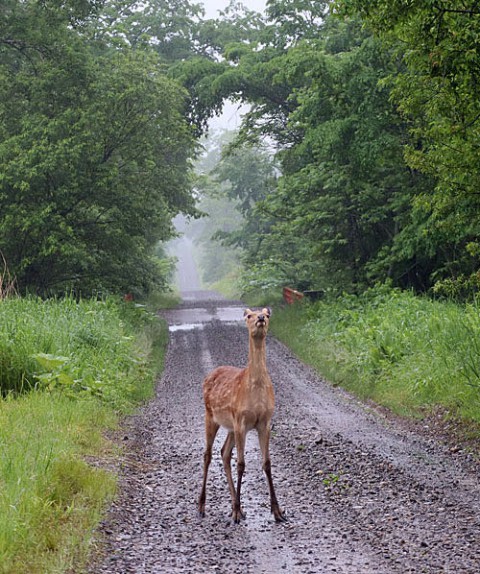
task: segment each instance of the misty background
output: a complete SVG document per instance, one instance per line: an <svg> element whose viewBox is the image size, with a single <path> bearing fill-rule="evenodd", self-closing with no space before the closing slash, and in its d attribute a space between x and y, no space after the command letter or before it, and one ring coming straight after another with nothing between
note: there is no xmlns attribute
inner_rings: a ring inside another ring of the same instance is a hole
<svg viewBox="0 0 480 574"><path fill-rule="evenodd" d="M174 281L176 287L185 299L188 293L202 288L209 289L220 288L222 292L233 297L238 296L241 288L238 282L241 248L225 244L220 237L226 233L232 233L241 226L243 218L237 202L221 193L220 188L228 187L228 180L219 180L212 174L220 161L223 147L232 141L241 124L243 115L248 111L249 106L226 100L221 114L213 117L209 120L209 131L203 142L204 150L197 162L196 171L202 182L197 190L198 194L198 206L203 215L198 219L187 218L182 215L175 217L174 224L179 236L168 244L167 252L176 262ZM205 8L205 18L217 19L229 5L230 1L205 0L203 4ZM252 11L263 12L266 6L266 0L244 0L240 3Z"/></svg>

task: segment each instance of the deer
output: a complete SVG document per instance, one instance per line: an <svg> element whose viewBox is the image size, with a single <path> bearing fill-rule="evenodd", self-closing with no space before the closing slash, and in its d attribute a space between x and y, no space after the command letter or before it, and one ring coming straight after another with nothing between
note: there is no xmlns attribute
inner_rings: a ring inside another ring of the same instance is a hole
<svg viewBox="0 0 480 574"><path fill-rule="evenodd" d="M249 345L248 364L244 369L231 366L219 366L207 375L203 384L203 394L205 409L205 425L206 447L204 453L203 482L198 502L198 512L201 518L205 516L207 476L212 457L212 449L219 427L227 429L227 437L221 449L221 455L231 498L233 522L237 524L246 517L241 505L241 494L242 480L245 469L245 452L246 436L248 432L256 429L262 456L262 464L269 488L271 511L276 522L286 522L287 518L281 509L276 497L272 476L269 448L271 429L271 420L274 410L274 389L266 366L266 336L268 331L271 311L267 306L260 311L244 310L244 317L249 334ZM237 484L235 489L231 466L232 451L235 447L237 452Z"/></svg>

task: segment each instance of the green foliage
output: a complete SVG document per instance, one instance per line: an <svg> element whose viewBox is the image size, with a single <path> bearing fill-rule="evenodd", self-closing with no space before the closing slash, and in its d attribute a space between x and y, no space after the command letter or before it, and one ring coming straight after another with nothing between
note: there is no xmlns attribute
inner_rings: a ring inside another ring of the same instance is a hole
<svg viewBox="0 0 480 574"><path fill-rule="evenodd" d="M154 284L165 280L154 253L156 243L171 236L171 219L178 211L193 212L193 200L190 193L189 158L194 154L194 142L183 116L185 95L179 85L167 78L158 57L153 51L132 49L126 45L113 47L90 36L91 22L79 28L70 26L62 8L31 1L21 2L12 0L0 27L1 82L0 121L0 247L22 292L28 290L41 293L62 292L74 289L88 294L100 290L146 292Z"/></svg>
<svg viewBox="0 0 480 574"><path fill-rule="evenodd" d="M263 292L280 291L282 286L290 281L290 276L289 269L285 269L283 265L278 263L273 257L269 260L262 260L257 263L253 263L245 268L242 274L241 289L242 295L249 296Z"/></svg>
<svg viewBox="0 0 480 574"><path fill-rule="evenodd" d="M262 239L244 244L244 259L258 268L257 277L268 279L275 264L283 268L279 279L300 288L312 287L360 292L379 281L391 280L394 285L424 292L459 283L458 292L474 292L478 265L477 146L478 106L476 58L478 9L471 3L435 3L347 0L330 3L295 0L269 1L266 18L256 21L250 33L242 29L214 47L222 50L223 61L203 60L198 73L192 62L179 65L201 124L226 96L251 104L235 148L266 138L277 146L278 182L250 206L240 233L252 226L261 232L248 234ZM381 35L372 37L365 23ZM228 30L228 21L222 21L223 31Z"/></svg>
<svg viewBox="0 0 480 574"><path fill-rule="evenodd" d="M224 243L220 238L236 233L241 225L241 215L238 209L238 202L227 196L225 185L213 177L214 171L220 160L222 147L228 145L232 137L232 133L224 131L217 134L212 134L207 138L203 140L204 153L199 156L195 168L197 175L195 185L198 196L198 209L202 213L202 217L194 221L189 221L184 230L194 244L194 256L197 261L201 278L203 284L212 288L213 284L225 278L239 268L240 258L239 250Z"/></svg>
<svg viewBox="0 0 480 574"><path fill-rule="evenodd" d="M274 276L299 288L312 287L360 292L378 281L391 280L394 285L423 291L474 293L480 260L478 208L478 57L479 11L474 0L449 2L338 0L334 3L305 0L270 0L263 16L234 1L214 20L204 20L201 5L187 0L140 2L133 0L46 2L6 0L0 25L0 245L20 289L43 293L105 291L147 292L167 279L169 264L155 253L157 243L172 236L171 219L178 213L195 214L188 160L196 153L193 135L200 135L226 98L251 105L231 155L222 160L215 183L241 208L242 223L222 231L224 240L241 247L243 261L263 281L274 267L281 268ZM275 162L256 156L262 141L277 148Z"/></svg>
<svg viewBox="0 0 480 574"><path fill-rule="evenodd" d="M242 261L246 270L251 270L262 251L262 244L269 231L267 218L263 217L258 207L275 185L275 166L271 153L259 146L249 146L245 145L223 156L212 173L217 187L217 194L231 202L241 217L239 224L234 229L219 229L213 237L222 241L224 245L233 246L240 250Z"/></svg>
<svg viewBox="0 0 480 574"><path fill-rule="evenodd" d="M223 132L217 136L213 135L205 142L206 152L199 160L196 168L199 173L196 186L199 194L199 209L204 213L204 217L198 221L190 224L188 232L199 248L199 257L203 281L209 285L228 277L237 279L237 270L242 266L253 271L258 250L267 234L264 224L265 220L258 211L257 206L273 187L275 170L273 160L269 152L259 146L249 146L235 147L232 141L233 133ZM229 292L237 292L239 285L235 284ZM220 154L222 149L230 149L229 153Z"/></svg>
<svg viewBox="0 0 480 574"><path fill-rule="evenodd" d="M2 486L0 497L0 573L5 574L64 572L84 562L88 551L88 538L115 491L115 479L99 468L88 465L82 458L86 456L106 454L106 443L100 434L101 428L112 427L114 420L108 409L90 401L74 401L61 394L32 393L16 400L4 400L0 410L0 482Z"/></svg>
<svg viewBox="0 0 480 574"><path fill-rule="evenodd" d="M102 12L103 17L95 23L95 35L114 43L124 43L133 48L148 49L153 48L161 57L163 61L170 62L175 60L184 59L192 54L195 50L197 22L203 11L201 4L191 2L187 0L150 0L146 3L138 0L105 0Z"/></svg>
<svg viewBox="0 0 480 574"><path fill-rule="evenodd" d="M168 334L163 323L143 307L114 301L41 300L29 299L6 299L0 303L0 381L3 397L0 403L0 573L11 574L80 571L88 556L91 536L115 490L116 481L113 475L88 461L115 457L114 448L105 440L105 430L116 428L119 416L128 413L141 401L152 396L155 376L161 368Z"/></svg>
<svg viewBox="0 0 480 574"><path fill-rule="evenodd" d="M136 339L135 332L158 329L158 319L143 309L127 304L120 306L111 300L94 302L69 299L43 301L32 298L17 299L11 298L0 303L0 390L4 396L10 393L17 394L34 389L52 391L58 390L73 398L80 396L94 396L119 408L123 408L143 392L142 388L151 375L149 345Z"/></svg>
<svg viewBox="0 0 480 574"><path fill-rule="evenodd" d="M363 398L370 398L399 412L442 406L454 415L476 421L480 421L480 371L478 367L478 355L480 348L480 310L477 304L458 305L451 302L434 301L406 292L397 291L382 287L367 291L360 296L346 296L280 311L272 324L273 332L294 346L294 350L330 380L351 390Z"/></svg>
<svg viewBox="0 0 480 574"><path fill-rule="evenodd" d="M378 280L392 279L396 285L427 289L431 284L430 276L436 255L432 253L421 226L428 217L420 203L414 211L414 199L432 188L430 180L407 168L403 158L407 129L390 101L390 91L381 83L395 68L390 55L355 22L342 23L330 18L308 17L302 2L280 3L270 6L278 19L285 10L292 16L282 44L272 42L262 49L244 46L241 52L237 51L235 65L228 78L238 78L245 96L255 104L243 128L255 137L266 132L280 146L277 154L280 176L275 180L271 160L269 177L251 177L266 182L261 190L256 182L256 196L251 190L244 196L242 190L248 190L247 175L235 176L242 169L244 174L258 173L239 159L239 146L243 143L243 159L249 154L249 138L241 136L238 144L216 172L227 181L237 176L239 187L233 186L230 191L238 199L248 198L243 206L244 223L236 239L242 242L247 275L246 283L287 283L299 288L343 289L360 291ZM259 78L268 79L259 91L254 83ZM291 35L295 21L298 35ZM296 9L298 18L292 18Z"/></svg>
<svg viewBox="0 0 480 574"><path fill-rule="evenodd" d="M240 266L240 253L238 249L224 243L220 238L231 233L235 233L239 226L240 218L235 208L235 204L226 199L218 197L214 198L206 196L199 201L199 208L207 215L188 231L195 241L196 249L196 256L199 262L202 282L206 285L210 285L228 275Z"/></svg>
<svg viewBox="0 0 480 574"><path fill-rule="evenodd" d="M444 251L435 268L435 280L448 281L471 275L473 281L480 262L478 253L473 254L468 247L472 242L478 243L479 229L479 214L478 191L480 177L478 144L480 124L479 60L480 10L476 1L443 0L432 2L414 1L410 2L375 0L343 0L336 2L337 10L344 13L359 15L390 48L395 58L402 59L403 67L389 78L393 98L404 116L410 123L411 139L405 153L408 165L435 178L435 190L421 197L421 201L429 211L428 225L423 230L438 253Z"/></svg>

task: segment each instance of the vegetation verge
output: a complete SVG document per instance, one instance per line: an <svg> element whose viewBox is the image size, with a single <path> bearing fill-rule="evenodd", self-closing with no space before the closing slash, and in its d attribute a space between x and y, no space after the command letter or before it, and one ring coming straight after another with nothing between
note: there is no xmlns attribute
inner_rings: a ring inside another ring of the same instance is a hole
<svg viewBox="0 0 480 574"><path fill-rule="evenodd" d="M480 423L480 308L478 303L460 305L450 301L436 301L407 292L376 287L360 296L345 296L341 298L283 307L272 318L272 332L290 347L300 358L313 366L333 384L340 385L364 399L370 399L400 414L416 415L430 409L441 408L453 417L476 423Z"/></svg>
<svg viewBox="0 0 480 574"><path fill-rule="evenodd" d="M87 558L92 531L115 492L116 476L88 461L116 457L115 446L106 439L105 430L115 428L121 416L129 412L141 401L152 395L155 377L163 363L163 353L167 337L166 326L144 308L111 300L77 302L71 299L52 301L25 298L0 301L0 385L3 396L0 400L0 570L1 574L40 573L78 571Z"/></svg>

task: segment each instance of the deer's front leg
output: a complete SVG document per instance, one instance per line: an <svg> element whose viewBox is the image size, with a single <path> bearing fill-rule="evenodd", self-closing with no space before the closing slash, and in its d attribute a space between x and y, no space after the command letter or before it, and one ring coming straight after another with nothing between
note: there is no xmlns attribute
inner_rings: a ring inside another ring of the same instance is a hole
<svg viewBox="0 0 480 574"><path fill-rule="evenodd" d="M232 503L232 511L235 507L236 499L236 492L232 476L231 463L232 451L235 445L234 432L230 431L221 450L222 459L229 489Z"/></svg>

